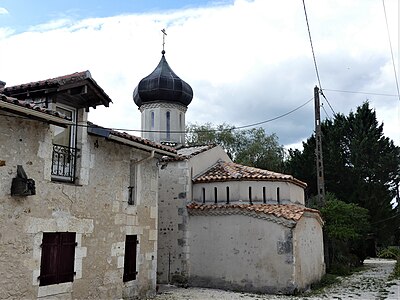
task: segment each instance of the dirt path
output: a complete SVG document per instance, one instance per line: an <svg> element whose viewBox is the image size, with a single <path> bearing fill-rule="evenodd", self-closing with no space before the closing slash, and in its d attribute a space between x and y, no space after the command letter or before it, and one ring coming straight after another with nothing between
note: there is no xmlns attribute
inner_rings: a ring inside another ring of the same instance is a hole
<svg viewBox="0 0 400 300"><path fill-rule="evenodd" d="M391 273L396 262L392 260L371 259L364 262L367 267L366 270L352 275L352 276L342 278L341 282L326 289L317 295L299 296L265 295L242 293L219 290L199 288L177 288L173 286L162 286L159 293L154 300L206 300L210 299L227 300L254 300L258 299L262 300L267 299L297 300L304 299L312 300L323 299L358 299L367 300L371 299L376 300L386 299L393 300L400 300L400 280L388 281L388 277Z"/></svg>

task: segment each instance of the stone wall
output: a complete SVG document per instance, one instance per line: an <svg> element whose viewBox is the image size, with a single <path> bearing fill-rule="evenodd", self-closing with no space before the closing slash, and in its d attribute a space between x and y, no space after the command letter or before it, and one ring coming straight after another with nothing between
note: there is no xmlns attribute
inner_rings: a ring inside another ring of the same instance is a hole
<svg viewBox="0 0 400 300"><path fill-rule="evenodd" d="M190 202L191 186L190 170L187 161L180 161L176 162L170 162L164 170L160 170L159 191L159 215L158 238L158 263L157 274L158 282L165 283L186 278L187 274L187 263L188 255L187 240L186 236L187 232L187 212L186 205Z"/></svg>
<svg viewBox="0 0 400 300"><path fill-rule="evenodd" d="M128 205L128 190L131 159L137 161L149 156L149 153L93 136L88 136L85 127L78 129L78 146L81 150L77 173L77 185L51 181L52 139L52 126L41 122L17 117L11 113L8 118L0 115L0 197L0 299L43 298L78 298L107 299L143 297L155 294L157 255L157 223L158 171L155 158L138 163L137 201L135 205ZM43 232L58 232L67 231L76 232L75 269L76 274L73 282L43 286L39 286L41 247ZM124 263L124 253L125 235L137 234L139 242L137 260L138 279L124 283L122 279ZM16 176L17 165L22 165L29 178L34 179L36 184L36 195L20 197L10 195L12 178ZM81 121L85 121L85 116L81 116Z"/></svg>

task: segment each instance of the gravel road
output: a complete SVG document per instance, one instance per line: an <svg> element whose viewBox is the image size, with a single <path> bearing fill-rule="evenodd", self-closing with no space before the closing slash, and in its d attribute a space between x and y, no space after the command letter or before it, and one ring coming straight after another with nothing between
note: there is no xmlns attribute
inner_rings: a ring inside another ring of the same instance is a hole
<svg viewBox="0 0 400 300"><path fill-rule="evenodd" d="M343 277L340 282L324 290L317 294L312 294L305 296L263 295L246 293L242 293L212 289L198 288L179 288L168 285L160 286L159 294L153 299L158 300L206 300L210 299L227 300L254 300L258 299L262 300L267 299L295 300L306 299L310 300L323 299L358 299L367 300L371 299L376 300L387 299L400 300L400 280L395 280L389 281L388 277L391 273L395 264L395 260L373 259L363 261L367 269L348 277Z"/></svg>

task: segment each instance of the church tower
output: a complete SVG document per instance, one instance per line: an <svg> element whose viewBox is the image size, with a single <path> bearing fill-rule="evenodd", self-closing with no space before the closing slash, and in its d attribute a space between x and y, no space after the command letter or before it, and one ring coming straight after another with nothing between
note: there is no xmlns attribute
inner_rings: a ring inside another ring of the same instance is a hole
<svg viewBox="0 0 400 300"><path fill-rule="evenodd" d="M185 115L188 106L191 102L193 97L193 91L189 84L178 77L172 70L168 64L165 57L165 51L162 49L162 56L158 65L152 73L140 81L133 93L133 99L135 103L139 108L141 112L141 121L142 137L157 142L169 145L174 147L185 143Z"/></svg>

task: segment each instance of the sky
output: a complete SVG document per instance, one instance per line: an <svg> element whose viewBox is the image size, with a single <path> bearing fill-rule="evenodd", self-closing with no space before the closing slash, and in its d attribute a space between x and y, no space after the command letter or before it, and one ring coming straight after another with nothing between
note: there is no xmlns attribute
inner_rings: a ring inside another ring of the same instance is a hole
<svg viewBox="0 0 400 300"><path fill-rule="evenodd" d="M302 0L194 0L190 1L180 0L114 0L57 0L0 0L0 79L9 86L46 79L87 70L113 101L109 108L99 107L90 111L89 120L99 125L111 128L140 130L140 113L132 98L132 92L141 79L152 72L161 58L163 36L161 29L166 28L165 56L172 70L193 88L194 96L186 114L186 123L195 124L211 123L216 125L224 123L238 127L261 123L267 134L275 133L286 148L301 148L301 143L314 133L314 112L313 91L316 85L321 86L326 99L321 97L321 118L332 118L335 113L348 114L367 101L376 112L378 120L384 124L384 134L400 146L400 103L395 75L399 74L398 54L399 50L399 9L397 0L305 0L305 4L320 82L316 74ZM132 134L141 135L136 131L128 131ZM387 27L384 10L384 5L386 9Z"/></svg>

